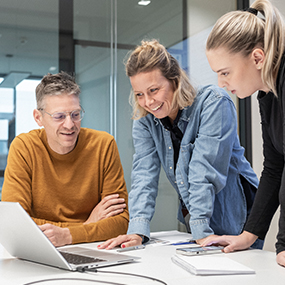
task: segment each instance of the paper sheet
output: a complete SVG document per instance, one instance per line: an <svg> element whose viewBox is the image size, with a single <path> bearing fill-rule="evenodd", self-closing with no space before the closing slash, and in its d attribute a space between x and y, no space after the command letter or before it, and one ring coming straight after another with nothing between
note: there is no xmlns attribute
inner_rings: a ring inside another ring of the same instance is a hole
<svg viewBox="0 0 285 285"><path fill-rule="evenodd" d="M154 246L162 245L166 245L182 243L186 243L192 240L192 235L188 233L182 232L176 231L178 230L174 230L172 231L168 231L154 232L150 234L151 239L150 240L148 243ZM199 245L195 245L193 246L197 246Z"/></svg>

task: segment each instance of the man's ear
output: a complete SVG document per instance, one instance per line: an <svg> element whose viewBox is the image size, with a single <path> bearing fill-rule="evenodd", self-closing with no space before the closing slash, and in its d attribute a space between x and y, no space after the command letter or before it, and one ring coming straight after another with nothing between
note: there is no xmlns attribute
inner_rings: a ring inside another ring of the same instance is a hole
<svg viewBox="0 0 285 285"><path fill-rule="evenodd" d="M43 126L42 121L42 114L39 110L35 109L34 108L33 115L34 119L39 126L40 127L42 127Z"/></svg>
<svg viewBox="0 0 285 285"><path fill-rule="evenodd" d="M263 50L259 48L255 48L252 52L252 59L254 60L254 64L255 64L257 69L260 70L263 66L265 58L265 55Z"/></svg>

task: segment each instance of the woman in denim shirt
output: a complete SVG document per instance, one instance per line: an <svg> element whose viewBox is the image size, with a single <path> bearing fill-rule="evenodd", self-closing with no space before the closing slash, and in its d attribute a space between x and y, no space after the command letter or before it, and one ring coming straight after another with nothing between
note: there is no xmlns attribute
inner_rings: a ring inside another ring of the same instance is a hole
<svg viewBox="0 0 285 285"><path fill-rule="evenodd" d="M122 248L137 245L150 239L150 223L155 210L155 202L157 195L160 170L162 166L170 182L177 193L181 203L178 214L178 218L192 234L194 239L200 244L204 238L212 235L229 234L237 234L241 233L252 205L258 183L258 179L244 156L244 150L240 145L237 133L237 123L235 106L227 93L221 88L214 86L205 86L197 91L192 87L186 74L180 67L178 63L157 40L144 42L132 52L126 64L126 72L130 79L133 91L131 95L134 112L133 137L135 152L133 160L132 181L132 187L129 196L129 204L130 218L128 234L107 241L98 247L110 249L120 244Z"/></svg>

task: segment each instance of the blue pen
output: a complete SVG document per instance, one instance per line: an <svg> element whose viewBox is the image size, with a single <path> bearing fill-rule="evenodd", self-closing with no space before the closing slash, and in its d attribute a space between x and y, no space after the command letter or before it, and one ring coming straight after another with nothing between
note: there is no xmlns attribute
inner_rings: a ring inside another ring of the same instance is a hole
<svg viewBox="0 0 285 285"><path fill-rule="evenodd" d="M170 245L180 245L191 244L195 244L197 243L193 240L187 242L173 243Z"/></svg>

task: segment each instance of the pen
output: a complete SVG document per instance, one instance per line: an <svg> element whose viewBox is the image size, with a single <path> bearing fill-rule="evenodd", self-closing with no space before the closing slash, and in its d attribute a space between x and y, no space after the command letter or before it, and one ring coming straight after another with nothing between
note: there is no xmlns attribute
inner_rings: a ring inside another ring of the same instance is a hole
<svg viewBox="0 0 285 285"><path fill-rule="evenodd" d="M134 250L140 249L144 249L146 247L143 245L137 245L139 246L135 246L123 248L118 249L117 252L129 251Z"/></svg>
<svg viewBox="0 0 285 285"><path fill-rule="evenodd" d="M186 242L173 243L170 245L178 245L191 244L195 244L197 243L193 240Z"/></svg>

